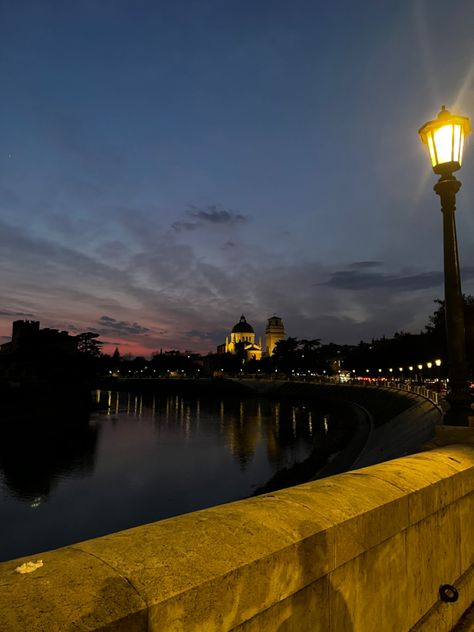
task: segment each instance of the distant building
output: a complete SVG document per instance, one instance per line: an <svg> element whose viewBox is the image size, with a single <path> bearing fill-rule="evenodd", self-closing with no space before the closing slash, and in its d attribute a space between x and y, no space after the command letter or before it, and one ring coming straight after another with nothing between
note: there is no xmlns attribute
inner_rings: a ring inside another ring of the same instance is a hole
<svg viewBox="0 0 474 632"><path fill-rule="evenodd" d="M70 336L68 332L48 328L40 329L40 321L19 320L12 323L12 341L4 344L0 347L2 353L28 352L40 349L43 351L58 351L66 353L74 353L77 349L77 338L74 336Z"/></svg>
<svg viewBox="0 0 474 632"><path fill-rule="evenodd" d="M271 355L278 341L285 339L286 336L281 317L273 316L268 319L265 334L265 353L263 349L261 338L256 343L254 329L246 320L243 314L238 323L235 324L225 342L217 347L217 353L229 353L234 354L241 353L247 361L253 359L260 360L263 354L267 355Z"/></svg>
<svg viewBox="0 0 474 632"><path fill-rule="evenodd" d="M246 360L260 360L262 356L262 349L261 338L258 344L255 341L255 333L253 328L246 320L243 314L238 323L235 324L231 331L230 336L226 336L226 340L224 344L217 346L217 353L229 353L233 354L242 353Z"/></svg>
<svg viewBox="0 0 474 632"><path fill-rule="evenodd" d="M265 353L267 356L271 356L277 343L282 340L286 339L286 335L283 324L282 319L276 316L271 316L268 320L265 332Z"/></svg>

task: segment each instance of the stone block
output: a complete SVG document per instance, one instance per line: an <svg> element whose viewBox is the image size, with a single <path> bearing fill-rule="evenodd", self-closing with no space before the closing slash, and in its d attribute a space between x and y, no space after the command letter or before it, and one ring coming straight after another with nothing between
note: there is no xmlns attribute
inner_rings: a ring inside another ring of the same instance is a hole
<svg viewBox="0 0 474 632"><path fill-rule="evenodd" d="M93 556L71 548L63 548L56 551L23 558L2 564L0 578L0 631L5 632L62 632L72 630L79 632L87 630L112 630L116 632L143 632L147 630L147 617L146 604L129 582L110 566ZM43 566L28 574L18 574L14 569L26 561L43 560Z"/></svg>
<svg viewBox="0 0 474 632"><path fill-rule="evenodd" d="M460 514L457 505L452 505L429 516L411 527L406 533L406 548L409 598L407 605L411 612L410 620L415 622L422 618L439 599L439 587L443 584L454 584L461 574L460 549L461 543Z"/></svg>
<svg viewBox="0 0 474 632"><path fill-rule="evenodd" d="M137 528L79 544L81 549L99 557L129 579L149 605L150 630L195 630L230 629L301 589L327 573L334 557L331 524L307 507L279 498L269 496L227 505Z"/></svg>
<svg viewBox="0 0 474 632"><path fill-rule="evenodd" d="M407 570L405 554L405 533L400 533L376 546L338 568L329 575L330 586L329 593L330 624L329 632L340 632L344 631L359 632L398 632L408 630L410 621L407 617Z"/></svg>
<svg viewBox="0 0 474 632"><path fill-rule="evenodd" d="M291 632L328 632L330 628L329 593L332 588L327 577L324 577L293 595L262 612L242 625L236 627L232 632L261 632L266 631ZM344 603L337 604L338 609L343 609Z"/></svg>

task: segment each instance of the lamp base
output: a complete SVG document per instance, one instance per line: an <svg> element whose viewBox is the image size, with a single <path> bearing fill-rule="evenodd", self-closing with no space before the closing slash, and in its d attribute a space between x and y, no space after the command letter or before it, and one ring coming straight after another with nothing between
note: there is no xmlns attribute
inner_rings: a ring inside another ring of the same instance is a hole
<svg viewBox="0 0 474 632"><path fill-rule="evenodd" d="M451 393L447 395L446 400L450 406L444 415L444 424L450 426L469 426L474 427L474 414L473 403L474 401L467 390L461 392Z"/></svg>

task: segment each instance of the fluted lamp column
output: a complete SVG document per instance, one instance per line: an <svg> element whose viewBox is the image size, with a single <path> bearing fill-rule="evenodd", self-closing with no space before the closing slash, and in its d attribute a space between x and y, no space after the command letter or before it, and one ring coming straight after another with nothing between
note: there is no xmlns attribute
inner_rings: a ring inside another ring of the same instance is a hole
<svg viewBox="0 0 474 632"><path fill-rule="evenodd" d="M422 142L428 146L433 172L441 176L433 189L440 198L443 221L444 270L446 331L449 364L448 368L449 384L447 398L449 408L445 415L444 424L466 426L474 423L467 369L464 315L464 304L461 286L455 219L456 195L462 184L452 173L461 169L464 140L471 130L469 118L461 116L453 115L443 106L437 118L428 122L420 128L419 132Z"/></svg>

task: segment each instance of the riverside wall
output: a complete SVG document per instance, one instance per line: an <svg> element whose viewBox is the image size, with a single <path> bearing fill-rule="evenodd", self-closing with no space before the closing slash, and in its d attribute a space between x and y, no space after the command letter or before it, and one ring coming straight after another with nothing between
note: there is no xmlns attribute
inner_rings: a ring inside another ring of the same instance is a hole
<svg viewBox="0 0 474 632"><path fill-rule="evenodd" d="M87 630L116 631L237 631L360 632L449 631L471 603L474 590L474 445L450 445L283 490L146 525L49 552L0 564L0 628L2 632ZM440 600L439 586L450 583L460 592L456 603L446 603ZM43 561L32 573L21 574L14 570L26 561Z"/></svg>

